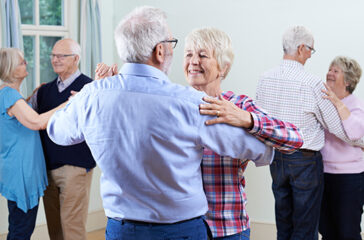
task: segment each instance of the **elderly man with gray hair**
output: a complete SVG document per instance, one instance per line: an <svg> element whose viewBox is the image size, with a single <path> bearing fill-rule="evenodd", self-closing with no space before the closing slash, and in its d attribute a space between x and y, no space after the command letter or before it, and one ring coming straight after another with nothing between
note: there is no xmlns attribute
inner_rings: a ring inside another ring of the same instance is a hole
<svg viewBox="0 0 364 240"><path fill-rule="evenodd" d="M263 74L258 84L257 91L257 103L275 117L292 123L299 127L303 134L304 143L300 150L292 154L286 154L276 151L274 160L270 167L271 174L273 182L272 187L275 199L275 208L277 231L277 239L282 240L295 239L310 240L318 239L318 226L321 202L323 191L323 164L320 152L325 143L324 128L345 142L363 147L363 140L350 141L344 130L338 113L332 103L328 100L323 98L324 95L322 91L325 88L321 79L305 71L304 65L314 52L314 39L312 33L306 28L302 26L295 26L288 29L283 36L283 45L284 55L282 63L277 67Z"/></svg>
<svg viewBox="0 0 364 240"><path fill-rule="evenodd" d="M84 141L72 146L60 146L51 141L46 131L42 130L40 135L47 167L49 185L46 190L43 199L45 210L49 235L51 240L86 240L86 225L88 210L90 189L93 169L96 165L89 148ZM58 75L56 79L40 87L30 100L33 108L40 114L46 112L64 102L68 100L72 91L80 91L85 84L89 83L93 80L81 73L78 67L81 51L79 44L71 39L63 39L56 42L52 50L50 57L54 72Z"/></svg>
<svg viewBox="0 0 364 240"><path fill-rule="evenodd" d="M202 99L204 94L193 89L172 83L167 76L173 57L173 49L178 41L172 37L168 27L165 13L159 9L151 7L142 7L136 9L123 18L115 31L115 40L120 58L125 62L118 75L97 81L87 85L73 98L63 111L58 111L49 122L47 130L51 139L58 144L71 145L86 140L96 161L102 172L101 185L101 193L108 222L106 229L106 239L148 240L169 239L181 239L202 240L207 239L207 229L203 217L208 209L206 197L202 187L201 164L204 146L222 155L242 159L251 159L259 166L269 164L273 157L273 150L256 139L242 128L221 124L210 126L204 124L213 117L199 115L199 105L203 103Z"/></svg>

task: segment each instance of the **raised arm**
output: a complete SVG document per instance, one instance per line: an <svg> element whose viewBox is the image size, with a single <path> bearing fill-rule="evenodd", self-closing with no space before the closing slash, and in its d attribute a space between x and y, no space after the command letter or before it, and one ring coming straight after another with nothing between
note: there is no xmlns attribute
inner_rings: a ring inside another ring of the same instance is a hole
<svg viewBox="0 0 364 240"><path fill-rule="evenodd" d="M241 95L236 97L230 92L226 92L223 97L219 97L219 99L205 98L204 100L211 104L203 104L200 109L201 114L216 115L217 110L220 116L205 123L208 125L218 123L226 123L235 126L245 128L258 139L268 145L274 147L278 150L284 152L292 152L299 148L303 145L303 139L299 128L292 124L275 118L268 115L265 111L258 107L252 99L245 95Z"/></svg>
<svg viewBox="0 0 364 240"><path fill-rule="evenodd" d="M39 114L32 109L25 101L24 99L18 99L12 107L8 109L8 112L9 116L15 116L20 123L26 127L32 130L36 130L45 129L47 125L49 119L52 115L54 112L63 107L67 104L65 103L64 103L57 107L45 113L41 114Z"/></svg>
<svg viewBox="0 0 364 240"><path fill-rule="evenodd" d="M352 145L357 146L363 148L364 146L364 140L359 138L355 139L351 139L349 138L341 121L342 121L341 116L332 102L327 100L323 94L324 94L321 90L325 88L323 84L319 84L314 90L313 88L314 96L317 100L318 106L318 111L315 112L316 116L321 123L329 132L333 134L340 139ZM347 111L343 108L344 109L340 109L344 118L347 117L347 113L341 111L343 110ZM363 120L358 119L360 123Z"/></svg>
<svg viewBox="0 0 364 240"><path fill-rule="evenodd" d="M364 137L364 108L359 105L355 106L350 109L340 100L328 85L324 83L326 90L324 89L321 91L326 94L323 98L330 100L335 107L339 115L343 125L345 131L347 135L350 140L357 140Z"/></svg>

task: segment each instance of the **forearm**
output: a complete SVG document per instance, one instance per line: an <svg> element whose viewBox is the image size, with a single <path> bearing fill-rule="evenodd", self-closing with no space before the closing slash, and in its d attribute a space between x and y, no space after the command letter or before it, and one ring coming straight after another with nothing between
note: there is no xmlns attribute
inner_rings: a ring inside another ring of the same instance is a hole
<svg viewBox="0 0 364 240"><path fill-rule="evenodd" d="M341 120L344 120L348 119L351 114L350 110L347 107L341 100L337 99L337 100L332 102L335 107L337 110Z"/></svg>
<svg viewBox="0 0 364 240"><path fill-rule="evenodd" d="M300 148L303 144L303 138L301 132L298 127L290 123L277 119L265 114L258 114L252 113L254 121L254 126L250 132L260 140L266 144L270 146L274 147L278 150L284 152L292 152Z"/></svg>

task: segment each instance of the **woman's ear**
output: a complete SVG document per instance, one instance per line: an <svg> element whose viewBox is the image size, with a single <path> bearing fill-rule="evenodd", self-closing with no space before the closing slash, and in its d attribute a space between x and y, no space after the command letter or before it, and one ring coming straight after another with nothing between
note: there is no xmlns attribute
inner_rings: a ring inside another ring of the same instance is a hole
<svg viewBox="0 0 364 240"><path fill-rule="evenodd" d="M223 69L219 72L219 77L222 79L224 79L226 76L227 71L230 66L230 64L226 64Z"/></svg>

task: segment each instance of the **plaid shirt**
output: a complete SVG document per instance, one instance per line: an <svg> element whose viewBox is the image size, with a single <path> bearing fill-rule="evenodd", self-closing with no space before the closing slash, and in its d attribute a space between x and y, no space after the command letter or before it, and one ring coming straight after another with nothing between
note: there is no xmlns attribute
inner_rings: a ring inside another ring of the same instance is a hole
<svg viewBox="0 0 364 240"><path fill-rule="evenodd" d="M209 210L206 215L206 219L211 230L213 237L221 237L236 234L250 228L249 218L246 211L246 207L247 199L244 191L245 181L243 174L248 164L248 160L242 160L221 156L208 149L205 149L202 164L202 168L204 187L205 192L208 200ZM254 120L254 125L250 133L266 144L286 153L294 151L302 146L303 142L300 130L292 124L273 118L266 114L263 110L256 106L253 100L246 95L235 96L233 92L229 91L222 94L225 99L230 101L240 108L250 112Z"/></svg>

